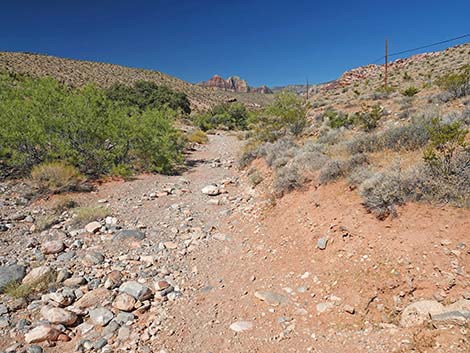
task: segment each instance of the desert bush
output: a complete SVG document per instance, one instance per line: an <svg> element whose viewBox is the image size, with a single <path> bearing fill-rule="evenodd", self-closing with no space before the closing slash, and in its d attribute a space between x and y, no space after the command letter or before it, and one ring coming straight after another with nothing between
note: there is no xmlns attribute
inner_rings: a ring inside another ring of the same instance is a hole
<svg viewBox="0 0 470 353"><path fill-rule="evenodd" d="M375 152L381 150L382 148L378 134L372 133L363 133L354 137L350 140L345 143L347 149L350 154L353 155L360 153Z"/></svg>
<svg viewBox="0 0 470 353"><path fill-rule="evenodd" d="M190 133L186 135L187 140L192 143L202 144L206 144L209 140L209 139L206 133L201 130L197 129L190 132Z"/></svg>
<svg viewBox="0 0 470 353"><path fill-rule="evenodd" d="M263 181L263 177L262 174L256 169L254 168L250 170L248 174L249 180L252 186L254 187L261 183Z"/></svg>
<svg viewBox="0 0 470 353"><path fill-rule="evenodd" d="M429 138L429 134L427 126L428 121L421 119L416 119L409 124L385 130L380 136L380 147L397 151L402 150L416 150L426 145Z"/></svg>
<svg viewBox="0 0 470 353"><path fill-rule="evenodd" d="M414 97L420 91L417 87L413 86L411 86L402 91L402 94L407 97Z"/></svg>
<svg viewBox="0 0 470 353"><path fill-rule="evenodd" d="M448 73L440 77L436 80L436 84L442 89L445 90L451 94L453 98L458 98L466 96L470 94L470 65L465 65L457 72Z"/></svg>
<svg viewBox="0 0 470 353"><path fill-rule="evenodd" d="M414 196L415 200L442 203L448 203L458 207L470 207L470 151L461 150L457 153L448 165L447 171L444 175L441 170L435 168L427 164L422 164L414 167L410 179L414 180L415 185L414 190Z"/></svg>
<svg viewBox="0 0 470 353"><path fill-rule="evenodd" d="M353 156L347 160L331 160L326 163L321 169L319 178L321 183L327 183L336 180L340 178L345 177L358 167L364 165L368 163L368 157L364 154L358 154Z"/></svg>
<svg viewBox="0 0 470 353"><path fill-rule="evenodd" d="M296 189L301 187L304 183L304 179L295 166L285 166L280 168L276 173L274 182L273 187L275 195L281 196Z"/></svg>
<svg viewBox="0 0 470 353"><path fill-rule="evenodd" d="M125 180L131 180L134 174L134 172L130 166L125 164L119 164L112 167L110 173L111 176L119 177L124 179Z"/></svg>
<svg viewBox="0 0 470 353"><path fill-rule="evenodd" d="M321 135L318 137L317 141L319 144L323 144L332 145L337 143L341 141L343 134L343 129L329 129L328 127L328 129L321 131Z"/></svg>
<svg viewBox="0 0 470 353"><path fill-rule="evenodd" d="M113 167L123 164L143 168L150 171L169 173L181 160L184 145L173 125L174 113L170 110L147 110L141 113L132 108L117 104L108 99L103 91L93 86L72 90L61 85L51 78L39 79L24 77L18 78L6 75L0 75L0 154L0 158L3 162L2 169L14 170L19 174L28 174L34 166L45 162L62 161L68 165L74 166L82 173L93 177L109 174Z"/></svg>
<svg viewBox="0 0 470 353"><path fill-rule="evenodd" d="M175 111L180 111L186 114L191 114L190 102L185 93L176 92L165 86L160 86L153 82L147 81L137 81L131 87L123 84L116 84L106 89L106 96L111 100L127 106L137 107L139 110L144 111L148 109L158 109L169 108Z"/></svg>
<svg viewBox="0 0 470 353"><path fill-rule="evenodd" d="M427 129L430 137L430 141L428 146L424 153L424 160L429 167L439 174L446 176L452 174L453 171L452 164L457 153L463 150L468 151L469 147L465 140L468 131L462 127L462 123L459 121L454 121L450 123L444 123L438 118L433 118Z"/></svg>
<svg viewBox="0 0 470 353"><path fill-rule="evenodd" d="M367 210L374 214L378 219L384 219L390 215L393 216L397 216L396 207L405 203L409 194L409 189L407 182L403 177L399 168L380 173L376 173L362 183L360 187L360 193L363 199L363 204Z"/></svg>
<svg viewBox="0 0 470 353"><path fill-rule="evenodd" d="M253 136L256 140L264 142L272 142L287 135L296 136L300 135L304 130L307 125L307 121L306 117L307 111L307 107L303 100L294 93L288 91L284 91L275 95L273 103L269 106L252 121Z"/></svg>
<svg viewBox="0 0 470 353"><path fill-rule="evenodd" d="M353 118L356 124L362 127L366 131L371 131L378 127L379 122L384 112L384 108L378 104L377 104L370 107L364 106L361 112L356 113Z"/></svg>
<svg viewBox="0 0 470 353"><path fill-rule="evenodd" d="M232 130L243 130L247 128L250 114L246 108L242 103L238 103L225 103L216 106L206 113L195 115L193 119L194 124L202 130L206 131L218 128L222 128Z"/></svg>
<svg viewBox="0 0 470 353"><path fill-rule="evenodd" d="M354 124L354 120L347 114L346 113L329 110L324 113L324 119L328 120L328 125L333 129L338 129L343 127L348 128Z"/></svg>
<svg viewBox="0 0 470 353"><path fill-rule="evenodd" d="M78 185L83 182L84 178L74 166L67 165L62 162L50 162L48 163L44 163L34 166L31 172L31 180L35 186L41 190L49 191L56 193L67 191L71 191L77 189Z"/></svg>

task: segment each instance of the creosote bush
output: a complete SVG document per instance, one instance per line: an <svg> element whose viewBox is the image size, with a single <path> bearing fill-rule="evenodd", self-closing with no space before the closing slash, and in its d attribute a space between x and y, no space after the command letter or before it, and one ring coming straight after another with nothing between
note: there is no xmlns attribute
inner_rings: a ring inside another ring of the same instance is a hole
<svg viewBox="0 0 470 353"><path fill-rule="evenodd" d="M470 65L465 65L456 72L448 73L440 77L436 82L436 83L441 89L445 90L451 94L453 98L460 98L466 96L470 94Z"/></svg>

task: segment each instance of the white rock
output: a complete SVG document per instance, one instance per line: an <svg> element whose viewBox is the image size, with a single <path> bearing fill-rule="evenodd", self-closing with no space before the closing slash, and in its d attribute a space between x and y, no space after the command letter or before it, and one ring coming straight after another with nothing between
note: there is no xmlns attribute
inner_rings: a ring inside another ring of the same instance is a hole
<svg viewBox="0 0 470 353"><path fill-rule="evenodd" d="M95 222L88 223L85 227L85 231L89 233L96 233L101 228L101 224L99 222L95 221Z"/></svg>
<svg viewBox="0 0 470 353"><path fill-rule="evenodd" d="M221 193L219 187L218 187L215 185L206 185L201 191L203 194L211 196L216 196L220 194Z"/></svg>
<svg viewBox="0 0 470 353"><path fill-rule="evenodd" d="M245 331L250 330L253 328L253 324L251 322L247 321L239 321L235 322L230 325L230 329L236 332L241 332Z"/></svg>

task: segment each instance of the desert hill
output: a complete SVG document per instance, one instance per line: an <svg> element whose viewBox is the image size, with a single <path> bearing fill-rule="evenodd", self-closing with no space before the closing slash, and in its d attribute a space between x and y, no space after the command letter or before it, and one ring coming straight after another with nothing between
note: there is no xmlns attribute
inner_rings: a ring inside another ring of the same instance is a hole
<svg viewBox="0 0 470 353"><path fill-rule="evenodd" d="M213 91L157 71L127 67L113 64L69 59L46 55L16 52L0 52L0 70L7 70L13 72L27 74L38 77L51 76L68 85L79 87L92 82L106 88L116 83L131 84L140 80L152 81L160 85L164 85L174 90L188 94L193 108L202 110L223 102L235 99L248 105L264 105L271 99L264 95L254 93L249 95L244 93L234 92Z"/></svg>

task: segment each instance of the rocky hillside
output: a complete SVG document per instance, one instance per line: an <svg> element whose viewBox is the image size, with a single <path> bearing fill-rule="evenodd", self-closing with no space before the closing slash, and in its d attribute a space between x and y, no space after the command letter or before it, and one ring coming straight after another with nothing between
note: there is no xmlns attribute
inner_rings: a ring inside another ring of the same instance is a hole
<svg viewBox="0 0 470 353"><path fill-rule="evenodd" d="M237 76L232 76L226 79L224 79L218 75L214 75L212 78L206 81L199 83L200 86L210 88L214 88L218 90L230 92L249 93L253 93L270 94L274 92L271 89L265 85L258 87L252 87L248 85L246 81Z"/></svg>
<svg viewBox="0 0 470 353"><path fill-rule="evenodd" d="M113 64L76 60L37 54L14 52L0 52L0 70L7 70L12 72L28 74L39 77L52 76L68 85L76 87L82 86L92 82L104 87L117 83L131 84L140 80L152 81L160 85L165 85L174 90L188 94L194 110L202 110L226 101L235 99L249 105L265 105L269 100L263 95L252 94L246 95L235 92L216 92L184 81L157 71L143 69L131 68Z"/></svg>

